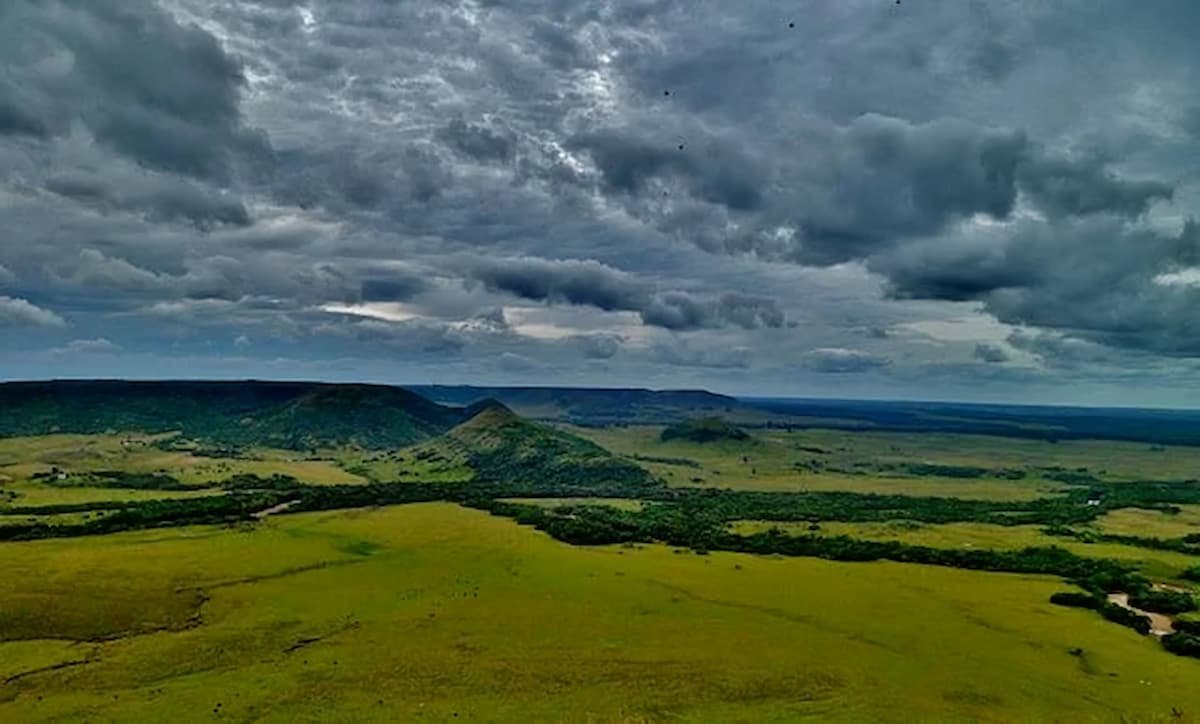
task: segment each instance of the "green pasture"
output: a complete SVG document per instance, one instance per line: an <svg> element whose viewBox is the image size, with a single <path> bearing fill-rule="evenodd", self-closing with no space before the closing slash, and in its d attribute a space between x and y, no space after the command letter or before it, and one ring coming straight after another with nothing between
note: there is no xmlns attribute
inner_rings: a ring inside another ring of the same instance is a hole
<svg viewBox="0 0 1200 724"><path fill-rule="evenodd" d="M817 720L1152 721L1200 712L1200 661L1172 657L1152 641L1087 612L1053 606L1046 599L1064 584L1052 579L889 563L852 564L731 554L694 555L657 546L582 548L565 545L510 521L444 503L276 517L255 525L174 529L0 545L0 721L342 721L351 720L782 721L808 717Z"/></svg>
<svg viewBox="0 0 1200 724"><path fill-rule="evenodd" d="M1034 476L1023 480L882 474L866 470L852 475L856 463L873 464L886 450L871 452L871 448L858 445L841 449L823 437L819 442L807 439L809 435L828 431L791 432L754 430L750 440L703 443L675 440L664 442L659 438L662 428L654 425L599 428L570 428L571 432L587 438L614 452L630 457L672 486L682 486L777 491L838 491L1001 500L1030 500L1060 493L1066 488L1063 484ZM842 468L848 472L809 469L806 465L814 458L827 466ZM918 461L901 453L887 453L895 457L886 461ZM838 433L843 438L850 439L869 435L865 433ZM805 447L830 451L822 454L800 449Z"/></svg>
<svg viewBox="0 0 1200 724"><path fill-rule="evenodd" d="M1090 543L1044 534L1040 525L1005 526L983 523L924 524L911 521L895 520L878 523L821 522L815 530L807 523L780 523L764 521L735 521L730 527L731 532L746 535L777 528L792 534L815 534L825 536L845 536L868 540L893 541L936 548L983 549L999 550L1032 547L1058 546L1084 557L1113 559L1135 566L1153 580L1187 583L1178 578L1184 570L1200 564L1200 558L1180 553L1105 542Z"/></svg>

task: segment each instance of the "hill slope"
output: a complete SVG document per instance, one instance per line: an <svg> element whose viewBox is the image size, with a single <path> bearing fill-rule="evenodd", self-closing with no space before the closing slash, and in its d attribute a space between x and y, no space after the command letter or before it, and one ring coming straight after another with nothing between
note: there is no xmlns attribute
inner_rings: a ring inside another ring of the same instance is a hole
<svg viewBox="0 0 1200 724"><path fill-rule="evenodd" d="M369 448L400 447L425 440L445 432L466 418L464 410L440 405L401 388L375 385L343 385L297 382L232 381L162 382L92 381L7 382L0 385L0 436L117 431L159 432L178 431L185 437L211 443L242 446L259 445L295 449L352 443Z"/></svg>
<svg viewBox="0 0 1200 724"><path fill-rule="evenodd" d="M487 401L468 408L475 415L430 444L440 443L474 469L478 478L508 483L527 484L543 483L584 489L597 486L654 485L655 481L644 469L609 452L596 444L565 432L523 419L505 406L495 401Z"/></svg>

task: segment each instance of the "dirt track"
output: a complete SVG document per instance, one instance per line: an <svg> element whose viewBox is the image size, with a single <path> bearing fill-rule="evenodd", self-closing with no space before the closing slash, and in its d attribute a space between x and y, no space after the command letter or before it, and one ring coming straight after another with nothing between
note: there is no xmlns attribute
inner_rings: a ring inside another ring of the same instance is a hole
<svg viewBox="0 0 1200 724"><path fill-rule="evenodd" d="M1110 593L1107 598L1109 602L1114 603L1149 618L1151 622L1151 634L1160 637L1174 632L1173 619L1167 615L1141 610L1130 605L1128 593Z"/></svg>

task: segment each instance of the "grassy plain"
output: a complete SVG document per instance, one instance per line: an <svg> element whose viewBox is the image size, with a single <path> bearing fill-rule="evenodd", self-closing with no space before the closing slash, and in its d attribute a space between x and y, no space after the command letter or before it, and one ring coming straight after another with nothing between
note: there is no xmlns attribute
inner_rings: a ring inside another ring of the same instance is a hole
<svg viewBox="0 0 1200 724"><path fill-rule="evenodd" d="M1168 513L1159 511L1134 508L1120 509L1107 513L1095 522L1094 527L1105 533L1148 537L1175 538L1200 533L1200 505L1180 505L1180 513Z"/></svg>
<svg viewBox="0 0 1200 724"><path fill-rule="evenodd" d="M833 440L823 431L754 431L750 440L703 443L675 440L664 442L659 439L662 428L654 426L591 428L571 427L570 431L593 441L610 450L636 459L638 463L674 486L684 486L777 491L825 491L838 490L862 493L899 494L1001 500L1030 500L1058 493L1065 489L1061 483L1034 476L1019 481L986 477L966 479L939 475L911 475L852 472L856 463L897 462L943 462L929 450L911 450L876 439L879 449L857 440L861 436L877 436L873 433L841 433ZM887 435L891 442L906 442L921 435ZM802 467L811 461L818 461L827 468L815 471ZM1004 460L987 464L990 469L1004 467ZM971 436L957 436L973 442Z"/></svg>
<svg viewBox="0 0 1200 724"><path fill-rule="evenodd" d="M105 502L110 501L133 501L188 498L210 496L220 492L209 489L199 488L195 490L172 490L168 491L104 488L80 486L59 487L30 482L1 485L0 490L9 491L17 496L7 503L0 503L0 513L11 506L40 506Z"/></svg>
<svg viewBox="0 0 1200 724"><path fill-rule="evenodd" d="M639 511L643 509L644 503L638 500L617 498L501 498L501 502L506 502L555 508L562 506L577 505L603 505L627 511Z"/></svg>
<svg viewBox="0 0 1200 724"><path fill-rule="evenodd" d="M1063 586L1058 580L889 563L848 564L727 554L677 554L661 546L584 548L567 546L508 521L443 503L284 516L240 528L191 528L0 545L0 601L0 720L233 720L300 721L364 719L641 721L674 719L711 721L959 719L966 720L1169 720L1174 707L1188 716L1200 712L1200 662L1164 654L1156 643L1086 612L1052 606L1046 597Z"/></svg>
<svg viewBox="0 0 1200 724"><path fill-rule="evenodd" d="M600 428L572 427L568 430L616 452L633 458L671 485L779 491L817 491L840 490L863 493L899 494L999 500L1027 500L1058 494L1068 488L1053 477L1055 471L1090 475L1101 481L1152 480L1176 481L1200 477L1200 447L1164 446L1109 441L1075 440L1056 442L961 434L925 433L853 432L830 430L751 430L751 440L702 443L677 440L661 442L662 426L617 426ZM1013 480L997 475L968 478L934 474L915 475L894 468L914 463L948 466L971 466L996 471L1020 471L1025 477Z"/></svg>
<svg viewBox="0 0 1200 724"><path fill-rule="evenodd" d="M766 531L774 527L793 534L813 533L826 536L848 536L856 539L890 541L936 548L969 548L1003 550L1030 547L1058 546L1084 557L1113 559L1134 565L1152 580L1195 585L1178 578L1181 572L1200 563L1200 558L1180 553L1112 543L1091 543L1044 534L1040 525L1005 526L983 523L924 524L911 521L898 520L878 523L821 522L818 530L809 530L808 523L778 523L763 521L737 521L731 525L730 530L742 535Z"/></svg>
<svg viewBox="0 0 1200 724"><path fill-rule="evenodd" d="M287 474L309 484L349 484L365 482L364 478L346 471L331 459L306 459L301 453L263 448L245 450L239 457L211 457L196 455L186 450L165 450L155 445L166 437L133 434L107 435L52 435L29 437L0 438L0 490L9 489L24 495L48 488L62 490L69 499L72 486L88 487L81 477L95 471L116 470L132 473L162 473L172 476L182 484L203 487L237 474ZM49 473L54 467L67 472L68 479L45 484L31 479L36 473ZM154 490L156 497L173 497ZM21 504L33 504L22 499Z"/></svg>

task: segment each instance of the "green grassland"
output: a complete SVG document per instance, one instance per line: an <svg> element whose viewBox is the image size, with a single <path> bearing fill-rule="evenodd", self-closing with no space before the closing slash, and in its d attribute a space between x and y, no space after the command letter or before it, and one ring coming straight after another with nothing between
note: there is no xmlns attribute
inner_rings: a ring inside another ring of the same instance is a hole
<svg viewBox="0 0 1200 724"><path fill-rule="evenodd" d="M837 450L852 460L859 459L880 462L920 460L952 465L975 465L987 468L1025 468L1030 470L1057 467L1069 470L1085 469L1102 480L1180 480L1200 477L1200 446L1167 446L1104 440L1066 440L1054 443L1048 441L976 435L941 433L890 433L874 432L848 433L829 430L804 430L791 432L764 431L768 438Z"/></svg>
<svg viewBox="0 0 1200 724"><path fill-rule="evenodd" d="M1043 532L1042 527L1030 525L1004 526L982 523L921 524L912 521L897 520L879 523L820 522L818 530L810 530L808 523L775 523L764 521L735 521L729 528L742 536L776 528L794 534L816 532L824 536L848 536L856 539L890 541L936 548L965 548L1009 550L1031 547L1058 546L1084 557L1110 559L1132 564L1149 579L1187 586L1194 585L1178 577L1185 570L1200 563L1200 558L1171 551L1154 550L1136 546L1102 542L1090 543L1049 535Z"/></svg>
<svg viewBox="0 0 1200 724"><path fill-rule="evenodd" d="M592 428L572 427L568 430L619 454L626 455L673 486L685 486L776 491L841 491L1004 500L1030 500L1058 493L1066 488L1062 483L1032 476L1019 480L984 477L967 479L936 475L880 474L858 469L854 466L880 459L889 462L925 460L889 449L881 458L873 454L870 447L849 442L874 433L836 433L840 444L835 445L823 431L756 431L748 441L726 440L710 443L659 439L663 428L655 426ZM825 467L814 470L805 466L815 458ZM889 435L893 438L916 438L920 435ZM818 454L804 448L829 451ZM972 442L972 436L958 436Z"/></svg>
<svg viewBox="0 0 1200 724"><path fill-rule="evenodd" d="M1200 661L1169 654L1160 644L1088 611L1050 605L1049 595L1103 572L1124 592L1153 581L1196 588L1179 574L1200 563L1197 546L1183 537L1200 532L1200 490L1184 481L1200 467L1200 450L1125 443L1051 442L962 435L752 429L748 436L720 421L678 426L687 435L663 441L663 427L556 428L532 423L493 401L459 411L407 399L366 410L368 422L404 412L384 438L357 430L354 395L312 393L259 414L282 447L224 443L215 423L199 415L211 440L146 434L44 435L0 440L0 568L0 720L375 720L764 721L802 718L852 720L1167 720L1200 716ZM312 405L332 423L333 438L299 418ZM103 488L103 470L144 476ZM1060 546L1059 559L1029 547Z"/></svg>
<svg viewBox="0 0 1200 724"><path fill-rule="evenodd" d="M293 451L253 448L240 452L238 457L211 457L186 449L165 449L157 445L172 435L99 434L95 435L50 435L26 437L0 438L0 486L29 482L33 476L57 468L67 472L69 476L65 481L53 481L52 487L64 488L83 483L87 473L106 470L118 470L131 473L160 473L169 475L185 485L203 487L237 474L286 474L311 484L340 484L365 482L363 478L348 472L330 459L308 459Z"/></svg>
<svg viewBox="0 0 1200 724"><path fill-rule="evenodd" d="M699 443L678 439L662 441L662 426L616 426L603 428L569 427L570 431L636 461L671 485L777 491L842 491L1002 500L1028 500L1059 494L1068 488L1061 478L1076 475L1106 483L1133 480L1184 480L1200 477L1200 448L1155 446L1138 443L1082 440L1056 442L961 434L850 432L823 430L751 430L751 439ZM939 474L938 468L979 468L988 472L974 478ZM918 470L920 465L931 466L929 471Z"/></svg>
<svg viewBox="0 0 1200 724"><path fill-rule="evenodd" d="M850 720L1170 720L1174 708L1188 717L1200 710L1200 662L1166 655L1155 643L1085 612L1046 603L1058 580L894 563L849 564L731 554L679 554L660 546L582 548L567 546L510 521L447 504L283 516L236 528L197 527L0 545L0 601L0 719L11 721L412 720L765 721L803 718Z"/></svg>
<svg viewBox="0 0 1200 724"><path fill-rule="evenodd" d="M1200 533L1200 505L1180 505L1178 513L1167 513L1162 511L1131 508L1116 510L1107 513L1095 522L1094 527L1105 533L1166 538L1181 537Z"/></svg>
<svg viewBox="0 0 1200 724"><path fill-rule="evenodd" d="M27 507L34 507L93 503L198 498L212 495L216 492L210 489L184 490L144 490L103 488L79 486L59 487L34 483L17 483L3 485L0 490L9 491L16 496L9 501L0 505L0 513L14 506Z"/></svg>
<svg viewBox="0 0 1200 724"><path fill-rule="evenodd" d="M644 508L644 503L638 500L615 498L501 498L501 502L513 503L553 508L577 505L600 505L612 507L621 510L637 512Z"/></svg>

